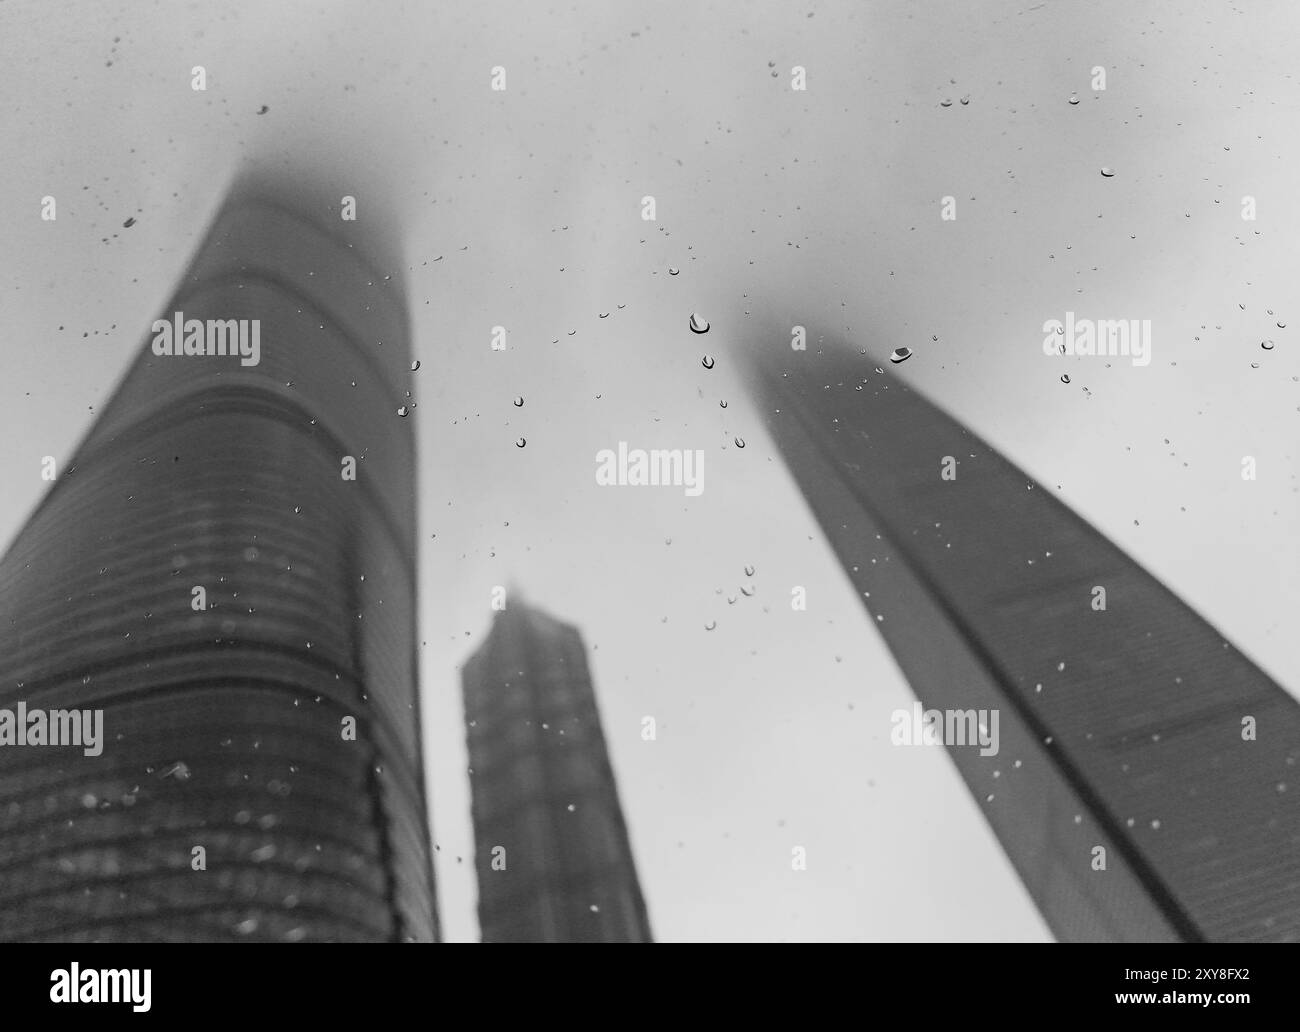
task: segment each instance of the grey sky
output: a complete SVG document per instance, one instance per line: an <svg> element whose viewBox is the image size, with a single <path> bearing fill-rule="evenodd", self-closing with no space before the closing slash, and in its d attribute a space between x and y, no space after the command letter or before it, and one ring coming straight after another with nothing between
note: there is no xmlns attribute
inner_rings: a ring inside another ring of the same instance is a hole
<svg viewBox="0 0 1300 1032"><path fill-rule="evenodd" d="M10 2L0 6L0 177L6 185L6 240L0 251L1 540L8 543L42 493L41 456L66 459L158 313L236 170L245 162L337 167L338 191L400 214L413 319L422 511L422 674L440 901L448 939L476 938L458 666L487 627L492 586L512 583L585 636L652 922L659 939L1048 939L1048 933L942 751L890 747L889 714L912 696L841 574L738 384L734 356L757 343L744 301L758 296L815 335L843 331L877 361L899 344L915 350L901 374L1040 479L1183 596L1293 693L1300 667L1285 621L1298 611L1295 296L1297 226L1294 53L1300 10L1291 2L855 3L464 4L266 3L60 6ZM618 445L705 449L705 492L596 486L594 455ZM1042 355L1044 320L1151 319L1153 362ZM791 586L808 589L808 612L790 611ZM58 222L40 221L42 196L57 197ZM694 310L713 320L704 337L686 329ZM641 716L657 717L658 741L641 741ZM807 847L808 871L791 871L791 847ZM208 91L191 91L190 68L205 65ZM492 326L508 327L507 351L491 350ZM807 68L807 91L790 89L791 66ZM640 220L642 196L656 197L657 222ZM1258 481L1241 480L1245 455L1258 460ZM957 220L940 220L942 197L956 198ZM508 72L505 92L488 88L496 65ZM1257 220L1241 219L1245 195L1257 198ZM1106 68L1106 90L1090 89L1095 65Z"/></svg>

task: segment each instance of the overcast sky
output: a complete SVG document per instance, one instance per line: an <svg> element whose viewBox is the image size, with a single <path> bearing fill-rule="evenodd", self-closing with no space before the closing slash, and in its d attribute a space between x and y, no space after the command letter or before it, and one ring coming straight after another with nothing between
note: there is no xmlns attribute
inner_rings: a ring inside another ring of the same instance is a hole
<svg viewBox="0 0 1300 1032"><path fill-rule="evenodd" d="M747 325L745 299L760 297L815 334L844 334L876 361L901 344L915 355L896 370L1042 481L1190 602L1293 693L1299 683L1297 551L1296 167L1298 6L1277 2L914 3L390 3L62 4L0 3L0 166L7 230L0 251L0 540L10 541L42 494L41 457L67 459L156 317L236 171L249 163L326 169L344 193L399 213L413 321L421 515L421 676L441 912L449 940L477 938L458 668L487 628L493 586L517 583L531 600L583 630L655 935L661 939L1044 939L1051 937L943 751L890 747L890 713L912 695L842 575L739 384L734 356L772 328ZM704 449L705 492L595 486L595 452L624 440L634 447ZM1044 356L1042 324L1069 311L1093 319L1151 319L1153 361ZM808 612L789 610L792 585L808 589ZM58 198L57 223L39 219L42 196ZM708 335L688 332L693 310L711 318ZM658 740L641 740L642 716L657 717ZM792 847L807 848L808 871L791 871ZM192 66L206 67L208 90L191 90ZM656 222L640 219L643 196L656 198ZM806 68L807 90L791 89L791 67ZM495 325L509 331L506 351L490 348ZM506 90L490 89L493 67L506 68ZM957 219L940 219L943 197L955 198ZM1259 479L1240 478L1248 454Z"/></svg>

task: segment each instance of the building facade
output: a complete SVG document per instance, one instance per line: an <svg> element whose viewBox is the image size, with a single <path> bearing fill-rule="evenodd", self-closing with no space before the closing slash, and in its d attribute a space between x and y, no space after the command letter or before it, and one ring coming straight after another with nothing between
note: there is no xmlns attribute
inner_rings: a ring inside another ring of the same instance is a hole
<svg viewBox="0 0 1300 1032"><path fill-rule="evenodd" d="M513 598L495 618L487 640L463 666L463 684L472 793L481 934L483 942L650 942L651 933L602 731L584 648L578 631Z"/></svg>
<svg viewBox="0 0 1300 1032"><path fill-rule="evenodd" d="M283 200L308 191L245 182L232 193L115 393L0 563L0 709L101 713L101 750L13 742L0 747L0 940L434 940L438 935L419 734L416 658L414 444L410 421L399 416L410 368L405 301L400 288L361 256L367 243L330 208Z"/></svg>
<svg viewBox="0 0 1300 1032"><path fill-rule="evenodd" d="M949 754L1056 936L1073 941L1212 941L1294 940L1300 937L1300 822L1295 765L1300 759L1300 705L1161 583L1053 495L921 395L852 350L827 354L774 349L750 370L772 434L851 582L924 707L942 711L998 711L999 752L949 743Z"/></svg>

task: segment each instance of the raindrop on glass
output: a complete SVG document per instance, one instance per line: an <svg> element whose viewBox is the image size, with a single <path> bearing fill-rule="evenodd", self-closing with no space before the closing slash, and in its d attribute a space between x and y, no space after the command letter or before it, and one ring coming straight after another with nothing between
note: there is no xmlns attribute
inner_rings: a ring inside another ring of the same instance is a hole
<svg viewBox="0 0 1300 1032"><path fill-rule="evenodd" d="M729 405L726 400L720 400L719 404L721 408L725 408Z"/></svg>
<svg viewBox="0 0 1300 1032"><path fill-rule="evenodd" d="M894 363L900 363L911 357L912 353L911 349L906 347L901 347L893 350L890 356L890 361Z"/></svg>
<svg viewBox="0 0 1300 1032"><path fill-rule="evenodd" d="M1115 173L1114 169L1110 167L1103 167L1099 170L1102 176L1108 178L1113 177Z"/></svg>
<svg viewBox="0 0 1300 1032"><path fill-rule="evenodd" d="M1272 350L1274 347L1274 342L1271 340L1266 340L1261 343L1261 348L1265 350Z"/></svg>
<svg viewBox="0 0 1300 1032"><path fill-rule="evenodd" d="M401 417L406 417L408 413L408 410L407 406L400 406L397 410L397 414Z"/></svg>
<svg viewBox="0 0 1300 1032"><path fill-rule="evenodd" d="M755 568L749 564L744 567L744 572L747 577L753 577L755 574Z"/></svg>
<svg viewBox="0 0 1300 1032"><path fill-rule="evenodd" d="M693 313L690 318L689 323L689 327L691 331L698 334L702 334L708 332L710 325L707 319L698 313Z"/></svg>
<svg viewBox="0 0 1300 1032"><path fill-rule="evenodd" d="M515 407L522 407L524 403L524 399L523 396L518 396L514 399L513 403Z"/></svg>
<svg viewBox="0 0 1300 1032"><path fill-rule="evenodd" d="M949 98L944 98L940 103L941 107L947 108L952 106L952 100Z"/></svg>
<svg viewBox="0 0 1300 1032"><path fill-rule="evenodd" d="M1062 374L1061 378L1061 382L1067 384L1071 382L1068 374Z"/></svg>
<svg viewBox="0 0 1300 1032"><path fill-rule="evenodd" d="M677 267L673 266L669 266L668 271L670 276L677 276L680 271Z"/></svg>
<svg viewBox="0 0 1300 1032"><path fill-rule="evenodd" d="M705 355L702 360L702 366L706 369L710 369L714 368L715 362L714 357L707 355Z"/></svg>
<svg viewBox="0 0 1300 1032"><path fill-rule="evenodd" d="M713 631L716 627L716 621L710 621L705 624L705 631Z"/></svg>
<svg viewBox="0 0 1300 1032"><path fill-rule="evenodd" d="M742 449L745 447L745 442L743 438L735 437L735 443L736 447Z"/></svg>
<svg viewBox="0 0 1300 1032"><path fill-rule="evenodd" d="M410 367L411 371L415 371L419 370L421 366L421 362L417 359L412 362Z"/></svg>
<svg viewBox="0 0 1300 1032"><path fill-rule="evenodd" d="M1068 99L1068 103L1071 105L1076 105L1080 102L1077 94L1072 93Z"/></svg>
<svg viewBox="0 0 1300 1032"><path fill-rule="evenodd" d="M515 443L517 448L524 448L526 445L526 439L522 436L517 439Z"/></svg>

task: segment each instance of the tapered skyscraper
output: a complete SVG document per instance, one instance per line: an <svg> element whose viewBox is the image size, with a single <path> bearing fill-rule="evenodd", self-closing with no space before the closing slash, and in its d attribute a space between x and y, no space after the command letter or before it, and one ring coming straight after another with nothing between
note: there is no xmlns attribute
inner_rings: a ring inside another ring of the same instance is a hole
<svg viewBox="0 0 1300 1032"><path fill-rule="evenodd" d="M483 942L649 942L650 930L604 740L582 640L577 630L513 599L495 619L487 641L464 665L463 680L471 776L481 934Z"/></svg>
<svg viewBox="0 0 1300 1032"><path fill-rule="evenodd" d="M771 431L846 572L923 705L938 710L999 712L999 752L950 744L949 753L1050 926L1063 940L1294 940L1300 936L1300 815L1295 764L1300 760L1300 705L1194 612L1098 531L955 420L864 357L792 352L783 343L753 373Z"/></svg>
<svg viewBox="0 0 1300 1032"><path fill-rule="evenodd" d="M305 195L298 182L292 188L245 185L233 192L109 403L0 563L0 706L9 712L102 711L101 751L10 740L0 747L0 938L8 940L431 940L437 933L420 747L415 652L415 473L411 421L400 416L410 365L405 300L397 284L369 263L356 223L340 222L338 206L285 201Z"/></svg>

